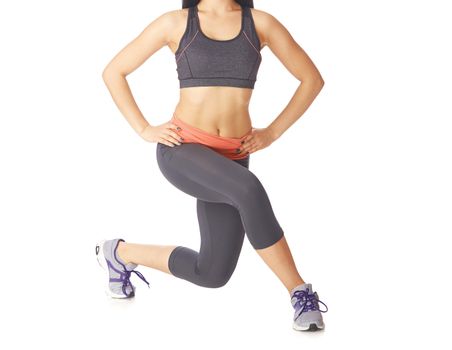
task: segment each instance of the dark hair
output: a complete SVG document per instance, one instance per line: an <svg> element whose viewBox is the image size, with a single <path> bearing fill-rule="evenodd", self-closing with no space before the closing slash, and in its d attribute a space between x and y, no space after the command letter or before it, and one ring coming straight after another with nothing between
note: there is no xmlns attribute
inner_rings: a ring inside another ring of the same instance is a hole
<svg viewBox="0 0 452 350"><path fill-rule="evenodd" d="M201 0L183 0L182 3L182 8L186 8L194 6L198 4ZM253 0L235 0L235 2L239 4L243 7L247 7L254 8Z"/></svg>

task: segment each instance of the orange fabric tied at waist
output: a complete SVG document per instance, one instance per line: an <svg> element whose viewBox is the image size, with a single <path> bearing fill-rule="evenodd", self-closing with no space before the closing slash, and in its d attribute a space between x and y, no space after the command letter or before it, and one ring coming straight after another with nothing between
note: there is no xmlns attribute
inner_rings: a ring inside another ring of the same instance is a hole
<svg viewBox="0 0 452 350"><path fill-rule="evenodd" d="M232 160L246 158L249 154L237 153L236 150L242 145L241 141L253 131L249 130L246 134L239 138L219 136L190 125L182 121L173 114L171 121L173 123L182 129L176 132L185 139L181 143L199 143L208 146L208 147Z"/></svg>

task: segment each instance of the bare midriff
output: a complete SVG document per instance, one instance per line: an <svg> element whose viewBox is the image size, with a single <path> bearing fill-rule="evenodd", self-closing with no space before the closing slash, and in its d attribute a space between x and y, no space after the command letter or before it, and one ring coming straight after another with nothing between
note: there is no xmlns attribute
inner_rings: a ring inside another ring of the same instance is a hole
<svg viewBox="0 0 452 350"><path fill-rule="evenodd" d="M181 93L180 100L175 109L170 122L182 128L176 132L185 139L181 143L199 143L207 146L230 159L243 159L249 155L245 152L237 153L237 149L241 148L242 142L252 131L252 126L248 110L248 106L252 91L251 89L238 88L234 87L212 87L197 87L180 89Z"/></svg>

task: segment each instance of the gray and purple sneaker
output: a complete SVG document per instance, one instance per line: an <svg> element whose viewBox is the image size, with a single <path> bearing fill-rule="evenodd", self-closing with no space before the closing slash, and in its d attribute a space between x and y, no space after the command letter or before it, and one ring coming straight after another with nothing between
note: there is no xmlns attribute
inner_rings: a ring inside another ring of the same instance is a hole
<svg viewBox="0 0 452 350"><path fill-rule="evenodd" d="M116 253L117 248L120 241L125 241L122 239L113 239L111 240L102 240L96 244L96 253L97 259L100 265L106 272L106 286L105 290L106 294L113 298L131 298L135 296L135 286L130 281L130 277L132 272L136 274L141 279L149 286L149 284L140 272L133 270L139 265L132 263L126 264Z"/></svg>
<svg viewBox="0 0 452 350"><path fill-rule="evenodd" d="M312 285L309 283L304 283L293 288L290 294L291 296L291 303L295 310L293 321L293 329L303 331L313 331L325 328L321 312L328 312L328 307L323 302L319 300L317 292L312 292ZM319 310L319 302L325 306L327 310Z"/></svg>

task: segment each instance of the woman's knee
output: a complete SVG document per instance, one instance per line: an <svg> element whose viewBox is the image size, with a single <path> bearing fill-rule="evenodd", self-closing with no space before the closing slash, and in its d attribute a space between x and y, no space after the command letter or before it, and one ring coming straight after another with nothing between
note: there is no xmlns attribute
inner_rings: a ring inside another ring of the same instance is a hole
<svg viewBox="0 0 452 350"><path fill-rule="evenodd" d="M256 175L251 172L243 183L243 187L238 193L235 199L235 202L240 213L244 224L247 236L254 249L264 249L274 244L281 239L284 233L276 217L267 193L263 185Z"/></svg>
<svg viewBox="0 0 452 350"><path fill-rule="evenodd" d="M217 273L211 273L203 277L203 284L205 287L212 288L218 288L222 287L226 285L230 279L232 275L232 273L224 273L221 272Z"/></svg>
<svg viewBox="0 0 452 350"><path fill-rule="evenodd" d="M236 260L226 259L219 261L217 259L213 261L211 260L207 261L201 257L198 252L190 248L182 246L177 246L171 253L168 262L169 271L175 276L184 279L201 286L212 288L218 288L224 286L229 280L232 275L236 265ZM199 264L202 259L203 263Z"/></svg>
<svg viewBox="0 0 452 350"><path fill-rule="evenodd" d="M218 288L223 286L227 284L233 274L236 267L237 260L233 259L226 259L217 259L214 261L210 261L208 271L198 270L199 276L204 286L212 288Z"/></svg>

